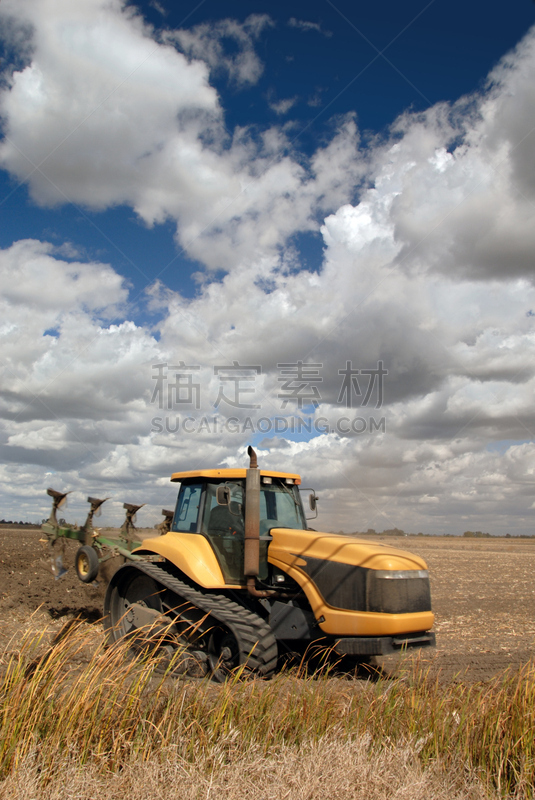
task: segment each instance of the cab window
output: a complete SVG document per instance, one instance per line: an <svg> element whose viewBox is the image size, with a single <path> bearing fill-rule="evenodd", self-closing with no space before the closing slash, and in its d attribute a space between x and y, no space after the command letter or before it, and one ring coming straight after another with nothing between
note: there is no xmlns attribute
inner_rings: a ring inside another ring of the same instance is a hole
<svg viewBox="0 0 535 800"><path fill-rule="evenodd" d="M222 506L218 505L216 496L217 484L207 484L202 527L202 532L210 536L236 536L240 538L244 538L244 518L243 513L244 503L243 488L241 484L228 482L227 485L230 491L230 506Z"/></svg>
<svg viewBox="0 0 535 800"><path fill-rule="evenodd" d="M188 532L195 533L197 530L197 524L202 494L203 484L189 484L181 486L173 521L172 530L179 532Z"/></svg>
<svg viewBox="0 0 535 800"><path fill-rule="evenodd" d="M206 488L203 517L201 531L210 541L223 573L226 584L238 584L243 583L244 551L244 499L243 484L239 482L227 482L230 493L230 504L226 506L218 505L216 495L218 483L207 483Z"/></svg>

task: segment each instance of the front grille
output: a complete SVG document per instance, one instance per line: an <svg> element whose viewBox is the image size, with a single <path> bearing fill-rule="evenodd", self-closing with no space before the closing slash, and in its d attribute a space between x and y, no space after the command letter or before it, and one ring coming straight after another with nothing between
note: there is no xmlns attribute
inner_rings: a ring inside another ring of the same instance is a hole
<svg viewBox="0 0 535 800"><path fill-rule="evenodd" d="M369 570L367 578L367 610L395 614L431 610L430 584L428 575L426 570L403 571Z"/></svg>
<svg viewBox="0 0 535 800"><path fill-rule="evenodd" d="M376 612L393 614L418 612L431 610L431 603L429 577L426 570L407 570L399 571L377 570L304 556L299 557L306 561L306 566L299 566L313 581L326 603L333 607L348 610Z"/></svg>

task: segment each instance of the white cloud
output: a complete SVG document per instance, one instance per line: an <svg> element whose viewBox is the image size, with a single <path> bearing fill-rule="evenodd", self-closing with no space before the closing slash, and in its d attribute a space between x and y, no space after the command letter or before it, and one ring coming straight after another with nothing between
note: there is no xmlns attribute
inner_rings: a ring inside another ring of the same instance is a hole
<svg viewBox="0 0 535 800"><path fill-rule="evenodd" d="M320 33L329 38L332 36L332 31L324 30L320 24L305 20L300 20L292 16L288 21L288 26L296 28L305 32L316 31L314 32Z"/></svg>
<svg viewBox="0 0 535 800"><path fill-rule="evenodd" d="M257 83L263 71L263 66L254 49L255 42L264 30L275 25L268 14L252 14L241 24L232 19L220 20L214 23L203 23L191 28L171 32L166 35L166 40L177 42L184 53L191 58L204 60L214 73L227 72L230 81L239 87L251 86ZM232 42L230 52L224 50L228 41Z"/></svg>
<svg viewBox="0 0 535 800"><path fill-rule="evenodd" d="M176 137L186 149L196 123L207 127L206 118L217 119L219 111L216 93L209 85L206 67L200 62L189 63L173 47L156 44L148 28L118 0L107 3L85 0L75 5L48 0L38 3L27 0L16 3L6 0L0 12L4 18L9 15L21 25L33 24L31 61L12 76L9 87L1 94L1 108L7 136L0 150L3 165L21 180L28 180L34 198L46 206L70 200L98 208L122 202L137 203L140 181L154 155L163 150L170 137ZM180 134L181 121L186 115L189 120L189 133ZM201 115L206 119L202 124L196 122Z"/></svg>
<svg viewBox="0 0 535 800"><path fill-rule="evenodd" d="M108 265L61 261L54 257L59 249L48 243L34 240L21 240L0 253L0 291L4 302L13 307L20 306L23 313L25 309L57 315L76 306L102 312L107 314L114 313L116 306L123 303L127 297L123 279Z"/></svg>
<svg viewBox="0 0 535 800"><path fill-rule="evenodd" d="M392 212L396 237L403 245L397 262L406 270L433 270L463 278L481 279L532 274L535 239L533 192L530 186L533 158L535 119L534 106L531 102L535 37L531 31L513 54L494 70L487 91L481 96L463 98L451 107L440 105L419 116L406 115L397 122L396 133L402 137L399 143L378 154L379 179L391 184L397 193Z"/></svg>
<svg viewBox="0 0 535 800"><path fill-rule="evenodd" d="M188 435L152 430L152 418L163 413L151 403L154 363L198 365L203 397L193 416L214 418L219 383L213 366L238 362L263 367L255 384L261 408L237 413L243 419L282 414L278 363L299 361L321 363L321 404L315 415L329 420L324 432L307 441L261 443L262 465L301 472L322 496L320 526L350 530L392 527L450 532L472 528L504 533L530 530L535 469L533 223L534 33L497 67L483 93L398 119L387 141L362 148L354 119L340 120L335 135L308 159L291 151L284 129L274 126L255 139L248 130L226 131L220 100L208 79L208 69L223 64L220 27L192 30L187 60L168 43L161 44L133 12L120 3L89 0L76 4L6 0L0 12L35 26L26 60L0 97L7 135L0 149L4 166L29 185L35 199L50 206L67 196L98 209L126 202L149 224L170 217L177 221L178 241L207 266L229 271L220 281L202 279L197 297L188 300L162 286L152 286L147 299L160 318L157 333L129 319L128 295L123 281L110 265L83 262L77 254L37 241L18 242L0 253L2 375L0 447L11 468L3 473L5 494L35 503L36 494L22 487L54 483L47 470L78 491L98 492L112 485L116 502L128 492L155 505L171 502L165 476L178 469L245 462L244 446L251 437L226 430ZM348 409L338 403L344 364L371 369L381 359L387 369L384 408ZM325 257L319 273L302 271L296 247L287 244L297 232L317 231L320 215ZM225 64L242 84L260 73L252 43L266 20L232 28L250 60ZM341 415L386 418L386 432L340 434L330 430ZM30 174L28 158L42 168ZM117 40L113 53L105 44Z"/></svg>
<svg viewBox="0 0 535 800"><path fill-rule="evenodd" d="M294 106L298 99L295 95L294 97L282 99L278 101L273 101L269 103L269 107L278 115L283 115L287 113Z"/></svg>
<svg viewBox="0 0 535 800"><path fill-rule="evenodd" d="M185 31L168 31L163 43L156 41L150 28L119 0L85 0L75 5L47 0L43 2L6 0L0 9L0 18L15 20L21 26L32 24L31 47L25 67L14 72L0 95L0 107L6 136L0 146L0 164L19 180L27 183L35 201L48 207L71 201L97 210L120 204L129 204L148 225L176 219L178 243L192 256L212 268L231 269L235 264L277 251L295 231L317 229L319 208L331 210L352 197L355 181L362 170L356 157L355 125L343 120L335 134L329 170L316 158L308 168L301 158L283 154L292 147L280 129L266 130L260 140L245 128L228 137L217 93L209 84L206 59L211 67L223 63L237 82L256 82L261 66L251 45L270 20L266 15L251 15L242 25L230 20ZM229 36L239 43L238 53L225 58L220 39ZM171 45L177 38L193 59L189 61ZM334 164L336 153L346 160L343 166ZM333 167L336 179L329 179Z"/></svg>
<svg viewBox="0 0 535 800"><path fill-rule="evenodd" d="M11 443L20 444L19 430L30 437L23 446L30 448L36 429L31 420L47 420L63 431L63 420L88 419L98 421L121 418L127 425L129 415L144 409L147 386L138 373L141 364L157 357L158 345L148 332L127 321L111 325L109 319L123 312L127 294L122 279L109 265L63 261L54 256L51 245L30 240L15 243L12 247L0 252L0 306L3 323L0 330L3 374L0 401L3 417L16 427Z"/></svg>

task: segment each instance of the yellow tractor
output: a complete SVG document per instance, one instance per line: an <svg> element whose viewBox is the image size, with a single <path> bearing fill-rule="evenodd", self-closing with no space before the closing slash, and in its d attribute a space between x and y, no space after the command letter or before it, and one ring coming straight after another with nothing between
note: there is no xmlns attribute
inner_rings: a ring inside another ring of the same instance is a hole
<svg viewBox="0 0 535 800"><path fill-rule="evenodd" d="M254 449L249 448L249 468L200 470L172 474L171 480L180 484L175 512L164 510L165 521L159 526L161 535L136 542L132 516L139 507L126 504L126 520L118 540L105 539L92 528L92 516L104 501L89 497L91 508L85 524L79 528L56 522L56 509L66 496L49 489L54 505L50 520L42 526L52 546L59 537L78 539L81 544L75 560L78 577L86 583L95 580L101 563L117 555L125 561L112 576L105 595L104 622L109 643L129 639L134 647L157 641L157 651L170 661L175 653L187 654L177 660L177 671L199 676L210 674L220 678L240 666L267 678L276 668L279 658L289 651L317 650L362 662L376 656L435 645L428 573L424 560L410 553L353 537L320 532L308 527L301 499L300 475L259 469ZM64 572L60 559L54 559L56 578ZM317 499L313 492L309 497L310 511L315 512Z"/></svg>
<svg viewBox="0 0 535 800"><path fill-rule="evenodd" d="M300 475L258 469L256 453L249 447L250 468L203 470L172 474L171 480L181 484L170 532L144 541L131 553L139 558L122 565L111 578L105 598L105 623L109 640L115 641L147 630L160 631L170 654L174 647L187 645L191 653L190 669L195 673L228 672L241 665L265 678L274 672L279 656L289 649L316 644L340 656L352 656L356 662L402 650L432 646L435 642L428 571L422 558L388 546L343 535L323 533L308 528L299 490ZM313 492L308 499L314 511L316 498Z"/></svg>

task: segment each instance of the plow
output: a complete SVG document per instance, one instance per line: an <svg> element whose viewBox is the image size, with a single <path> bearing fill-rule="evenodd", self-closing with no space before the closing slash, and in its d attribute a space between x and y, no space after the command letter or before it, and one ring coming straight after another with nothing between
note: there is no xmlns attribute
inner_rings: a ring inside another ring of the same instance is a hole
<svg viewBox="0 0 535 800"><path fill-rule="evenodd" d="M70 492L60 492L50 488L46 492L52 499L52 509L48 520L41 526L48 539L53 575L57 580L67 573L63 563L63 552L57 552L56 544L65 538L80 542L80 546L75 556L74 564L78 578L84 583L92 583L97 579L101 565L107 561L118 556L126 560L136 561L140 559L132 551L141 545L141 541L136 541L135 535L136 529L134 522L135 516L144 505L123 504L126 514L117 539L103 535L99 529L93 527L93 517L100 512L102 506L109 498L100 499L92 497L86 498L90 506L85 522L81 527L67 524L62 518L58 522L57 511L64 506ZM172 510L161 509L165 519L155 527L162 536L170 530L173 514Z"/></svg>

